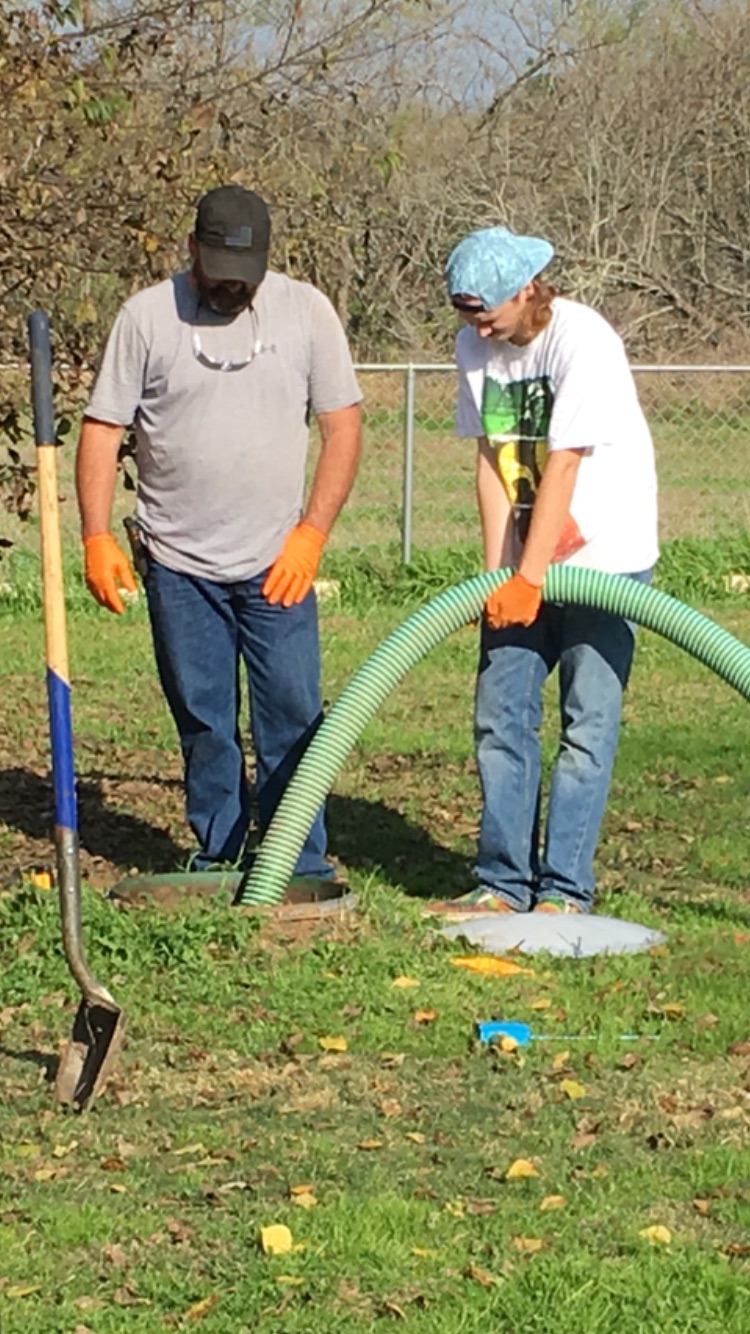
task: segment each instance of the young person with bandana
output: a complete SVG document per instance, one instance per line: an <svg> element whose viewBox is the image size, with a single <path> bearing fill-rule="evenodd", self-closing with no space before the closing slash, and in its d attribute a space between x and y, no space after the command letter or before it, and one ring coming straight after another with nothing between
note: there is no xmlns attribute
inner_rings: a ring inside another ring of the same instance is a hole
<svg viewBox="0 0 750 1334"><path fill-rule="evenodd" d="M555 253L548 241L496 226L471 232L452 250L445 269L450 300L464 323L455 343L458 377L457 435L478 439L477 492L487 570L513 564L514 574L487 599L482 620L475 714L476 753L483 798L474 888L456 900L431 904L430 910L457 921L470 914L498 911L589 912L595 897L594 857L618 742L622 699L633 657L634 629L624 618L592 608L542 602L542 585L549 564L555 560L647 580L658 557L656 483L653 447L622 341L608 322L589 306L559 296L540 275ZM560 737L550 784L544 835L540 830L542 688L556 666L559 674Z"/></svg>
<svg viewBox="0 0 750 1334"><path fill-rule="evenodd" d="M239 863L251 815L239 721L241 663L248 680L260 832L264 832L299 759L321 719L320 660L314 580L325 541L354 481L361 448L360 396L343 327L329 301L317 288L268 269L271 219L262 197L235 184L211 190L200 199L189 246L192 268L127 299L115 319L81 428L76 470L87 585L98 602L117 614L125 610L120 591L136 587L129 561L109 529L120 445L131 423L136 436L137 524L144 554L143 571L158 673L182 743L187 818L199 844L192 868ZM330 877L324 816L320 811L299 856L296 874ZM307 499L304 490L310 412L320 427L321 448Z"/></svg>

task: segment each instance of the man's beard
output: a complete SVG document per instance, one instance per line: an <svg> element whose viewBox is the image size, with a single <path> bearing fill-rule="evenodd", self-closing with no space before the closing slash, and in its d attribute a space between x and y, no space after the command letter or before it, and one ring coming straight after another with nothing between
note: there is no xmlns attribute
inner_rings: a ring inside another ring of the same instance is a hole
<svg viewBox="0 0 750 1334"><path fill-rule="evenodd" d="M240 287L224 282L208 283L205 278L194 270L194 277L202 303L217 314L229 317L234 317L247 307L251 298L252 290L250 286L243 283Z"/></svg>

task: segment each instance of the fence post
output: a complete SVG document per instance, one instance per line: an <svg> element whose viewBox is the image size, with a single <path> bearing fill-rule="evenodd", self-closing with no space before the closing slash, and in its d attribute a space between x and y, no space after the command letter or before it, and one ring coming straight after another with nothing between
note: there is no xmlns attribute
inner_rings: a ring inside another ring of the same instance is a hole
<svg viewBox="0 0 750 1334"><path fill-rule="evenodd" d="M415 386L416 379L414 366L410 363L406 368L404 386L404 452L402 514L402 562L407 565L411 558L413 510L414 440Z"/></svg>

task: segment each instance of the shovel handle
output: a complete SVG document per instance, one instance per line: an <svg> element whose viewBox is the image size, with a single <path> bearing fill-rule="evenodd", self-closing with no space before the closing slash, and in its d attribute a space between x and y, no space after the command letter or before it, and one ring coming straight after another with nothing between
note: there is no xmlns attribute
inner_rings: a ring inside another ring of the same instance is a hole
<svg viewBox="0 0 750 1334"><path fill-rule="evenodd" d="M46 312L36 309L28 318L33 413L37 463L47 681L55 813L55 841L63 943L70 970L86 1000L114 1007L110 993L92 976L83 951L74 758L63 573L59 516L50 329Z"/></svg>

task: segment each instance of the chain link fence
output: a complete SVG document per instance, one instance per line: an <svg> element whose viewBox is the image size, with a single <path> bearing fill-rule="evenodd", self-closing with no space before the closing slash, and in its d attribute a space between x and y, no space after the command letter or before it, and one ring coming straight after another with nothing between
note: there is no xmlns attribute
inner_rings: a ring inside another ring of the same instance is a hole
<svg viewBox="0 0 750 1334"><path fill-rule="evenodd" d="M356 368L364 396L364 451L360 472L352 494L336 526L331 544L338 548L364 548L398 544L403 561L408 562L413 548L445 547L479 538L474 486L475 447L454 435L456 372L452 365L402 364L362 365ZM633 366L641 401L653 433L659 478L661 539L726 534L750 529L750 366Z"/></svg>

